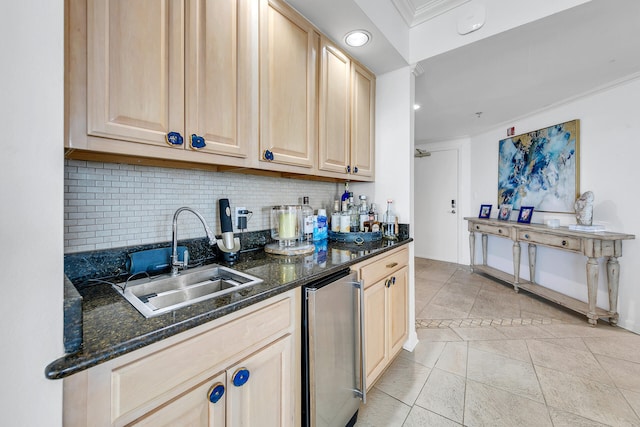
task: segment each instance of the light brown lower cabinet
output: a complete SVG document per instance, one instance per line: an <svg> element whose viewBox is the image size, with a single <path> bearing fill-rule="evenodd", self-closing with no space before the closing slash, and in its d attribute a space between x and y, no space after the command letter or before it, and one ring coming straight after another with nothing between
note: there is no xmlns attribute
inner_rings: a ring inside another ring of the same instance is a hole
<svg viewBox="0 0 640 427"><path fill-rule="evenodd" d="M367 389L370 389L391 362L400 351L408 335L408 249L404 247L392 252L385 256L380 256L359 265L360 278L364 283L364 301L365 319L364 324L366 381Z"/></svg>
<svg viewBox="0 0 640 427"><path fill-rule="evenodd" d="M222 373L197 386L159 409L131 424L135 426L164 427L180 425L205 426L221 426L225 425L225 408L226 396L223 394L215 404L203 398L220 386L224 387L226 383L226 374Z"/></svg>
<svg viewBox="0 0 640 427"><path fill-rule="evenodd" d="M275 426L298 426L301 418L300 354L299 350L300 322L300 289L282 294L242 310L97 366L64 379L64 426L225 426L248 425Z"/></svg>

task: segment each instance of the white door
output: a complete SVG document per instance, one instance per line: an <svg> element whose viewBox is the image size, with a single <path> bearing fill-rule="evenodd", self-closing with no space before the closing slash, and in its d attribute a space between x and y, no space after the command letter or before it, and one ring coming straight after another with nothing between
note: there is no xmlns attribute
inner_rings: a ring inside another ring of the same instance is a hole
<svg viewBox="0 0 640 427"><path fill-rule="evenodd" d="M423 258L427 258L450 262L458 262L458 148L431 152L431 156L415 158L414 171L415 243L415 256Z"/></svg>

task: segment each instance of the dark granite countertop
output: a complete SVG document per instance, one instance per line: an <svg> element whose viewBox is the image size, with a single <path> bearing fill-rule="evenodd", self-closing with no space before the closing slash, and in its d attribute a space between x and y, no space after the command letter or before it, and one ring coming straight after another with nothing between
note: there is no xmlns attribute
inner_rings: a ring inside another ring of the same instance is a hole
<svg viewBox="0 0 640 427"><path fill-rule="evenodd" d="M218 318L279 294L327 276L344 268L408 243L412 238L394 242L382 241L366 243L360 246L350 243L328 242L325 260L324 253L289 257L265 254L262 250L240 253L240 260L231 267L263 279L263 283L241 291L200 302L156 317L147 319L109 285L102 284L81 288L83 319L83 344L78 352L66 355L50 363L45 369L45 376L50 379L60 379ZM226 265L224 261L217 264Z"/></svg>

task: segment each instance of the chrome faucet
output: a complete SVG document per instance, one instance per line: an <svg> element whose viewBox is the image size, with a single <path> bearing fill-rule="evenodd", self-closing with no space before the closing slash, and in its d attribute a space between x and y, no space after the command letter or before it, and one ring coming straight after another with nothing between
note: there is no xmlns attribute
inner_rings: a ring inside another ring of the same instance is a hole
<svg viewBox="0 0 640 427"><path fill-rule="evenodd" d="M188 264L188 256L185 255L183 261L179 261L177 248L178 244L177 233L177 221L179 214L183 211L189 211L196 215L203 225L210 245L213 246L216 242L215 236L211 231L202 215L194 209L187 207L180 207L175 213L173 217L172 234L172 244L171 267L171 276L175 276L179 274L179 268L186 269Z"/></svg>

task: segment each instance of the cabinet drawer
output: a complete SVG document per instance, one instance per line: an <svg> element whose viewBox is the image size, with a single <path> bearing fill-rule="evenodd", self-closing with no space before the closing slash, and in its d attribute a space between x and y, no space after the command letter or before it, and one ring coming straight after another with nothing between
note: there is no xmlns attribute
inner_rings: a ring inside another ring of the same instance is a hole
<svg viewBox="0 0 640 427"><path fill-rule="evenodd" d="M533 243L575 251L581 251L581 238L574 238L566 236L561 236L551 235L544 233L519 230L518 233L518 240Z"/></svg>
<svg viewBox="0 0 640 427"><path fill-rule="evenodd" d="M113 420L143 405L147 404L168 392L175 393L173 389L208 371L226 368L221 364L243 351L265 345L267 339L274 340L290 331L295 318L295 303L293 298L286 298L213 329L115 369L111 372L111 384L112 416Z"/></svg>
<svg viewBox="0 0 640 427"><path fill-rule="evenodd" d="M407 265L408 263L408 249L404 248L394 253L381 258L361 268L361 280L363 280L365 284L365 288L377 282L392 273Z"/></svg>
<svg viewBox="0 0 640 427"><path fill-rule="evenodd" d="M477 224L470 223L469 227L471 232L472 231L499 236L503 236L509 238L510 234L511 228L507 226L500 226L485 224Z"/></svg>

